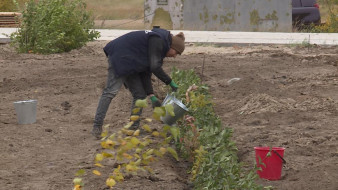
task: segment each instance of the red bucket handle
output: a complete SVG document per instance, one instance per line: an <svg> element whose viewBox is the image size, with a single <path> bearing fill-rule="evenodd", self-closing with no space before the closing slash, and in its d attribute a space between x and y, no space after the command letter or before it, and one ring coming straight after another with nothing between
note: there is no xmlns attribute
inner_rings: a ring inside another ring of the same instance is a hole
<svg viewBox="0 0 338 190"><path fill-rule="evenodd" d="M286 162L284 158L275 150L272 150L282 161L283 164L286 164Z"/></svg>

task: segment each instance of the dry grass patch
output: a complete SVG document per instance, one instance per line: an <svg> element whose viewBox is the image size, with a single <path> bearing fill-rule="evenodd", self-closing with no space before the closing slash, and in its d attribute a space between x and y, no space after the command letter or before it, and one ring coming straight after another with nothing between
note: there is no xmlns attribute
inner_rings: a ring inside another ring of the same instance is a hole
<svg viewBox="0 0 338 190"><path fill-rule="evenodd" d="M127 19L134 19L143 18L144 14L144 1L142 0L122 0L124 1L118 0L101 0L97 1L89 0L84 0L84 2L86 2L88 10L91 10L95 18L95 19L102 20L106 20Z"/></svg>

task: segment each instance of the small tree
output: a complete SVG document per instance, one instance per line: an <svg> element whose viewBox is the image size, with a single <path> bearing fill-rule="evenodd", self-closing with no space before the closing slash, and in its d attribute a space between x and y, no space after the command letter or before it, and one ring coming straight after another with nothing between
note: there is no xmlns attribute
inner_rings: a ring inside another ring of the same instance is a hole
<svg viewBox="0 0 338 190"><path fill-rule="evenodd" d="M17 32L13 33L11 36L12 46L13 44L20 53L40 53L45 54L65 52L82 47L84 45L89 41L91 41L99 37L99 32L92 30L94 23L90 13L86 12L86 4L81 0L41 0L37 2L31 0L25 5L25 9L22 14L20 27Z"/></svg>

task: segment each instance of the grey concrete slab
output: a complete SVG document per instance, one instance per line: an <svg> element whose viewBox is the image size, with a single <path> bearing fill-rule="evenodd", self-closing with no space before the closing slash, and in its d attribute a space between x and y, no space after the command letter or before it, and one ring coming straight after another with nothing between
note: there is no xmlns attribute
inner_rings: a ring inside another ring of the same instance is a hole
<svg viewBox="0 0 338 190"><path fill-rule="evenodd" d="M8 38L0 38L0 44L9 43L10 41L10 39Z"/></svg>
<svg viewBox="0 0 338 190"><path fill-rule="evenodd" d="M326 45L338 45L338 33L287 33L265 32L236 32L224 31L226 32L218 31L198 31L176 30L171 30L171 33L176 34L180 32L184 32L186 38L186 42L191 43L205 43L238 44L300 44L305 43L309 44ZM114 39L133 30L124 30L102 29L97 29L101 33L101 37L97 40L105 40L109 41ZM0 39L5 40L9 38L6 36L17 30L16 28L0 28Z"/></svg>

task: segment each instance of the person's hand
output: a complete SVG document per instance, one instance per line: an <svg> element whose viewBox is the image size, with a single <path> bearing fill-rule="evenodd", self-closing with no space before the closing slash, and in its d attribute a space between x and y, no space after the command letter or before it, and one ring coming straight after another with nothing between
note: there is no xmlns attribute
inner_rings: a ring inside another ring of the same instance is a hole
<svg viewBox="0 0 338 190"><path fill-rule="evenodd" d="M178 89L178 85L173 81L171 81L170 84L169 84L172 89L173 92L176 92Z"/></svg>
<svg viewBox="0 0 338 190"><path fill-rule="evenodd" d="M153 108L157 107L161 107L162 106L161 103L157 98L157 97L153 95L153 96L150 97L150 98L152 105Z"/></svg>

